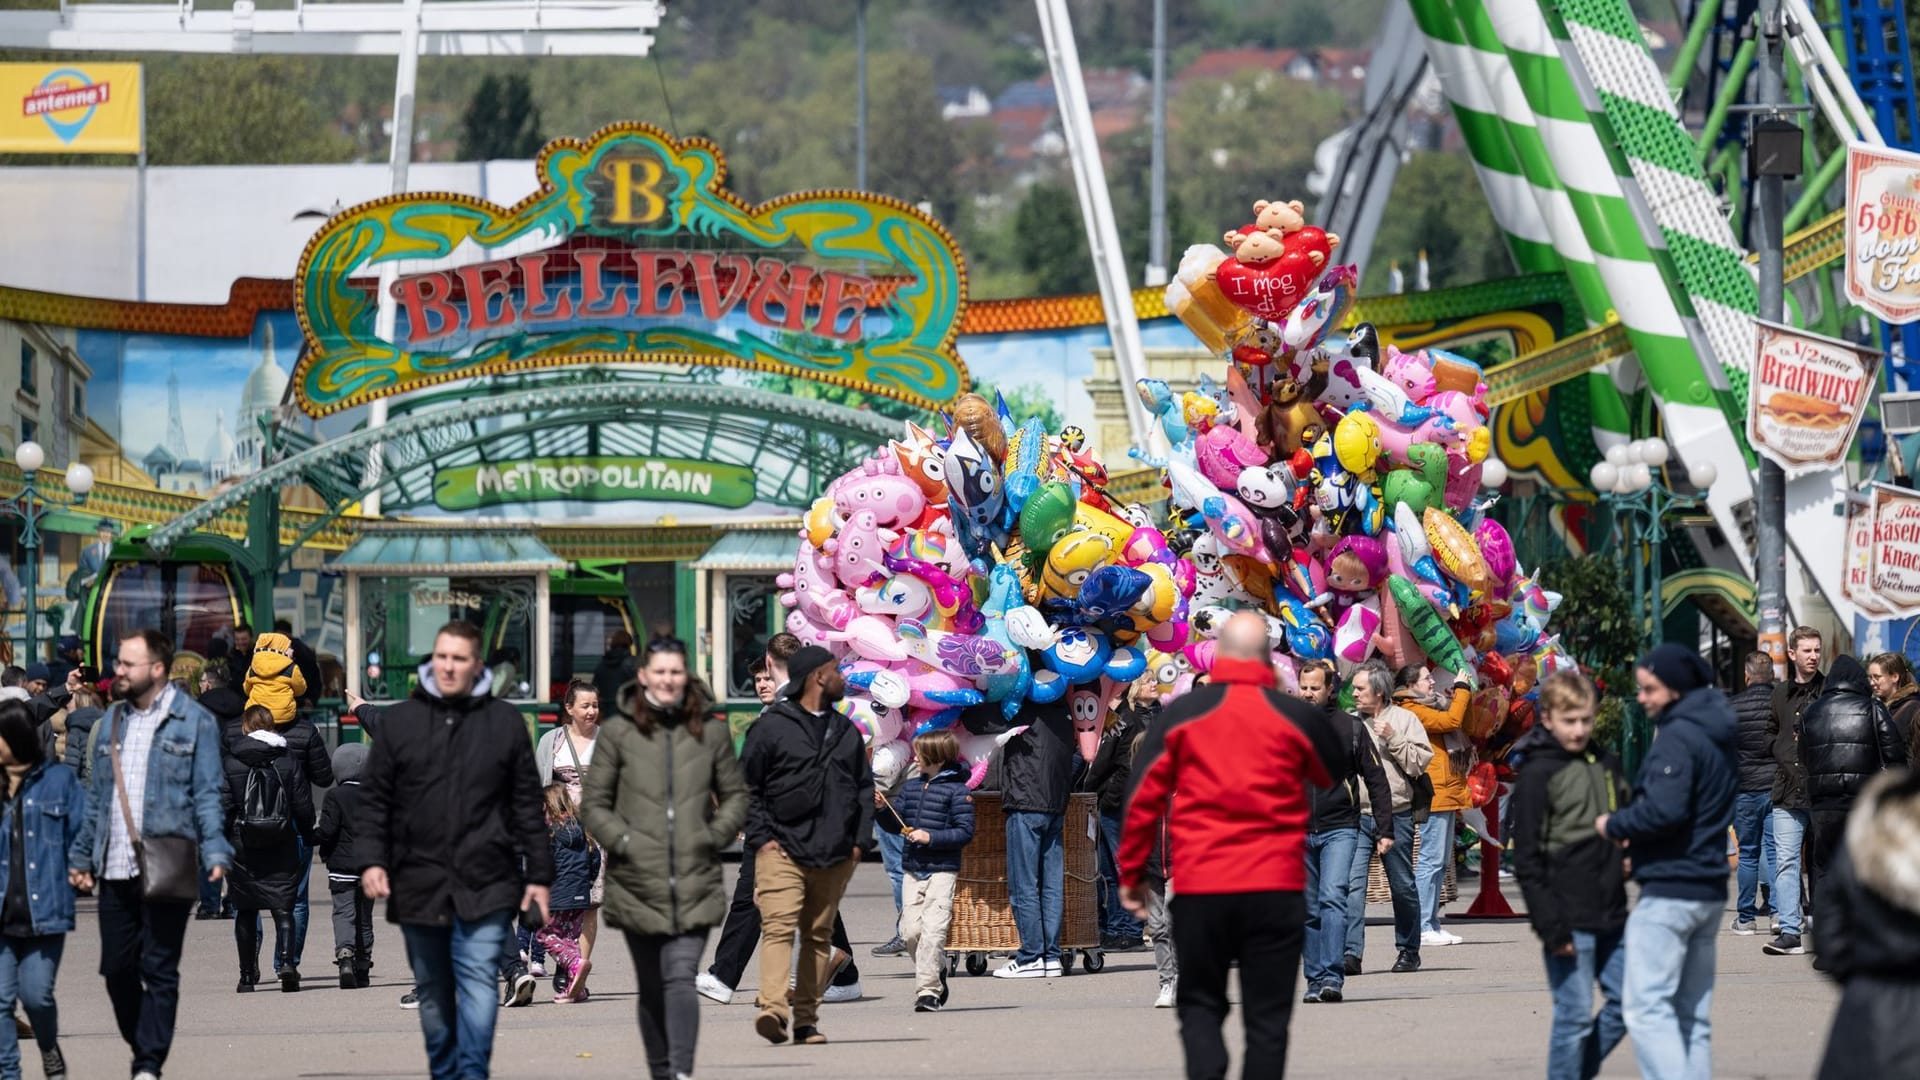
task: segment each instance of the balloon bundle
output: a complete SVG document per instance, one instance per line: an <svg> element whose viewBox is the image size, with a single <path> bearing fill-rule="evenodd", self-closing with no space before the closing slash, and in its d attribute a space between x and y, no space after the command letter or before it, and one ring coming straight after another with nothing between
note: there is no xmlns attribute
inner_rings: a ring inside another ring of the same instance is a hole
<svg viewBox="0 0 1920 1080"><path fill-rule="evenodd" d="M874 747L875 772L895 771L911 759L908 737L953 725L979 784L991 749L1021 729L1015 721L1025 704L1068 702L1082 751L1090 759L1117 691L1146 671L1150 646L1174 649L1187 641L1187 598L1193 587L1193 565L1176 556L1144 507L1115 508L1105 495L1106 471L1076 427L1051 435L1037 418L1017 424L1003 403L967 393L953 402L944 438L908 422L903 435L833 482L806 514L793 571L779 579L790 633L835 652L849 683L848 712Z"/></svg>
<svg viewBox="0 0 1920 1080"><path fill-rule="evenodd" d="M1166 532L1192 565L1191 624L1204 638L1236 607L1262 610L1289 657L1333 661L1344 673L1377 654L1397 665L1425 660L1479 681L1474 726L1484 738L1527 719L1514 705L1547 670L1572 663L1546 630L1559 599L1518 567L1513 543L1477 491L1504 483L1505 467L1490 455L1488 391L1478 365L1439 348L1401 352L1365 323L1337 332L1353 310L1357 268L1330 262L1340 240L1304 222L1300 203L1255 202L1256 222L1225 234L1228 250L1205 244L1188 249L1165 296L1169 307L1227 365L1223 382L1204 375L1197 390L1178 393L1161 380L1141 379L1137 391L1172 449L1164 458L1134 450L1135 457L1165 469L1175 515Z"/></svg>

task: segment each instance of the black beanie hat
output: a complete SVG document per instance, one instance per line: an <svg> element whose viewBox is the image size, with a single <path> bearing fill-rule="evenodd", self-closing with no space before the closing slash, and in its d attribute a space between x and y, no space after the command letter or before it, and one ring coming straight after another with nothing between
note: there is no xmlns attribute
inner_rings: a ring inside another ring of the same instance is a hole
<svg viewBox="0 0 1920 1080"><path fill-rule="evenodd" d="M1713 685L1713 673L1709 665L1696 652L1676 643L1663 643L1650 650L1636 666L1647 671L1676 694L1685 694L1695 689Z"/></svg>

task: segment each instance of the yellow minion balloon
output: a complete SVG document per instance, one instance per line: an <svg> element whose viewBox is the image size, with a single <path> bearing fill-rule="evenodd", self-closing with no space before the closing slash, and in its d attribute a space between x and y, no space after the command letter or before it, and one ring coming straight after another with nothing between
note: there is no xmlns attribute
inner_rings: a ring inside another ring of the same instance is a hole
<svg viewBox="0 0 1920 1080"><path fill-rule="evenodd" d="M1078 596L1080 587L1095 569L1106 564L1112 557L1114 544L1104 533L1084 530L1072 532L1054 545L1048 554L1040 582L1039 599L1072 599Z"/></svg>

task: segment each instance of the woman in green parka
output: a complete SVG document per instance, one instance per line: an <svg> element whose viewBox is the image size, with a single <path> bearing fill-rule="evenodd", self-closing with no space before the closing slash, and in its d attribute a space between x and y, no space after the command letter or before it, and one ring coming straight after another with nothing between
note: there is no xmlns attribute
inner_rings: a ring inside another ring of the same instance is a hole
<svg viewBox="0 0 1920 1080"><path fill-rule="evenodd" d="M692 1075L700 1016L694 977L710 930L723 921L728 905L718 853L739 831L747 814L747 794L726 724L708 722L711 702L690 682L685 645L665 638L651 644L636 683L621 687L612 716L603 722L582 796L581 819L606 856L605 919L625 934L639 983L639 1024L652 1080L678 1080Z"/></svg>

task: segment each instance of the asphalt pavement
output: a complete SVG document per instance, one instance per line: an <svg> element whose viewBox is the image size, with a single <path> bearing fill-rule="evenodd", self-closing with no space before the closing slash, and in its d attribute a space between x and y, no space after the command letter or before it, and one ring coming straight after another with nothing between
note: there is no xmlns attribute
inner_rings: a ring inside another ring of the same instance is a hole
<svg viewBox="0 0 1920 1080"><path fill-rule="evenodd" d="M891 901L885 872L870 862L856 875L843 911L862 971L863 1001L824 1007L821 1026L832 1042L825 1046L769 1046L752 1033L754 970L732 1006L704 1003L697 1075L704 1080L942 1076L958 1080L1043 1077L1162 1078L1182 1076L1175 1011L1152 1009L1155 984L1150 951L1110 955L1104 971L1050 980L1008 981L958 975L947 1010L930 1015L912 1012L912 962L867 955L891 930ZM1551 1011L1539 949L1524 921L1450 920L1467 944L1425 951L1426 969L1416 974L1368 973L1348 980L1346 1002L1295 1008L1290 1077L1459 1080L1540 1076ZM398 929L379 921L372 988L342 992L335 983L324 871L316 867L314 905L303 968L308 988L295 996L268 990L237 995L232 922L190 923L178 1031L166 1076L176 1078L376 1078L425 1076L425 1060L416 1015L397 1006L409 986ZM1767 957L1759 949L1765 938L1721 933L1713 1014L1716 1078L1809 1078L1819 1058L1838 993L1800 957ZM633 1077L646 1075L635 1020L633 970L619 933L603 929L588 1003L556 1006L545 982L531 1007L501 1011L493 1075L505 1078ZM63 1045L75 1079L126 1076L128 1061L98 975L98 935L90 901L84 901L78 930L69 937L59 983ZM1387 908L1375 906L1367 933L1368 967L1383 968L1393 959ZM1609 1058L1603 1077L1636 1076L1629 1043ZM28 1045L24 1076L38 1077L38 1056ZM1229 1021L1230 1042L1239 1047L1237 1019Z"/></svg>

